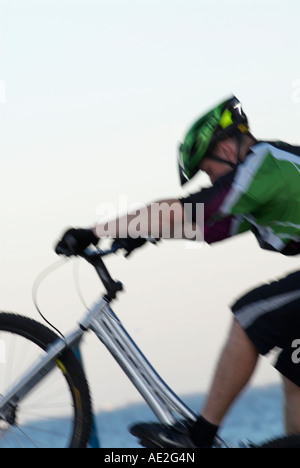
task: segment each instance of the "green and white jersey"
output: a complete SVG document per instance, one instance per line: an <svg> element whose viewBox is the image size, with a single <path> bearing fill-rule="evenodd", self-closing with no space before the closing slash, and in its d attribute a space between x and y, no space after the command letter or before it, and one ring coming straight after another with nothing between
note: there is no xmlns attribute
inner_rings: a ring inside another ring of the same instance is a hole
<svg viewBox="0 0 300 468"><path fill-rule="evenodd" d="M282 142L261 142L252 147L244 162L238 167L228 192L219 208L219 213L223 217L231 216L232 221L230 235L234 235L250 229L254 232L262 248L269 248L289 254L299 253L300 239L300 148L292 146ZM291 247L292 252L283 252Z"/></svg>

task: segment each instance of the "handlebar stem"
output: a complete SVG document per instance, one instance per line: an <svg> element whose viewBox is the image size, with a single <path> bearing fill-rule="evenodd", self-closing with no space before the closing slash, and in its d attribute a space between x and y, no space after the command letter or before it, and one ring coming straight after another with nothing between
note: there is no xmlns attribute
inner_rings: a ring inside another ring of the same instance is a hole
<svg viewBox="0 0 300 468"><path fill-rule="evenodd" d="M109 272L102 259L102 257L116 252L119 248L111 248L111 249L103 251L99 249L95 250L87 249L79 255L92 265L95 269L107 292L105 299L109 302L116 298L116 293L123 290L123 284L119 281L113 280Z"/></svg>

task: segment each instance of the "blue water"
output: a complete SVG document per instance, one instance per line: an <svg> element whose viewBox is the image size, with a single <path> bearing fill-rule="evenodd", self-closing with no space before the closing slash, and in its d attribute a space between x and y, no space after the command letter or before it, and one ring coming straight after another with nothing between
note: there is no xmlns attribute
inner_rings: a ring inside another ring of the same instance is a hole
<svg viewBox="0 0 300 468"><path fill-rule="evenodd" d="M276 385L249 389L242 394L233 406L225 419L224 424L220 432L220 436L230 444L236 446L239 440L250 440L254 442L260 442L283 434L282 411L282 399L280 387ZM131 448L138 447L136 441L128 432L127 428L136 421L150 421L155 420L152 413L144 403L140 403L121 408L111 411L103 411L96 415L96 419L100 437L101 446L104 448ZM181 395L182 399L195 411L200 407L204 397L201 395Z"/></svg>

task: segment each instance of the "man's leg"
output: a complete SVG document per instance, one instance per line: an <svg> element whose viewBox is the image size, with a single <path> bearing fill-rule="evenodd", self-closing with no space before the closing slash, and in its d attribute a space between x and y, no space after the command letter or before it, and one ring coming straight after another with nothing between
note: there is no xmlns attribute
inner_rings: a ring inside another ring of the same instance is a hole
<svg viewBox="0 0 300 468"><path fill-rule="evenodd" d="M204 406L201 411L201 415L209 422L218 426L221 424L222 420L233 402L248 382L253 373L256 366L259 354L257 350L244 331L236 319L234 319L230 334L219 361L212 385Z"/></svg>
<svg viewBox="0 0 300 468"><path fill-rule="evenodd" d="M189 429L188 435L179 429L173 427L169 428L161 424L145 423L134 425L131 429L131 433L142 440L142 445L148 447L197 447L210 448L224 416L236 397L245 386L254 371L259 353L235 318L232 329L226 345L221 356L212 387L200 416L195 423ZM166 444L166 440L169 445L161 445ZM150 443L155 445L145 445Z"/></svg>
<svg viewBox="0 0 300 468"><path fill-rule="evenodd" d="M295 384L288 379L283 377L284 403L284 410L285 424L286 434L289 435L293 434L300 433L300 387Z"/></svg>

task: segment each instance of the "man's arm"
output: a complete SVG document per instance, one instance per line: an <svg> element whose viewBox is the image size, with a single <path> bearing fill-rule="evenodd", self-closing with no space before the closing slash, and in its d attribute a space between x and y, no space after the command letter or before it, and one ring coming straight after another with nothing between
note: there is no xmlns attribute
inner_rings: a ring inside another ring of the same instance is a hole
<svg viewBox="0 0 300 468"><path fill-rule="evenodd" d="M55 250L57 254L69 256L73 255L77 255L84 251L90 244L97 245L99 238L108 237L114 239L120 239L121 247L127 251L127 256L135 249L145 244L148 239L179 239L186 238L192 240L202 240L202 234L197 230L187 230L184 222L185 214L184 207L180 200L176 199L168 199L152 203L137 210L133 213L129 213L125 215L104 223L99 223L91 229L79 229L71 228L66 231L61 239L57 244Z"/></svg>
<svg viewBox="0 0 300 468"><path fill-rule="evenodd" d="M165 239L174 238L178 238L184 234L183 226L184 220L184 211L182 203L177 199L167 199L154 202L137 210L133 213L129 213L105 223L100 223L95 226L93 230L94 234L98 237L124 238L131 237L135 238L139 237L146 238L161 238Z"/></svg>

